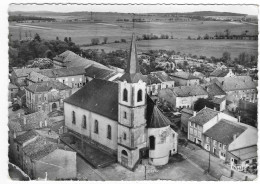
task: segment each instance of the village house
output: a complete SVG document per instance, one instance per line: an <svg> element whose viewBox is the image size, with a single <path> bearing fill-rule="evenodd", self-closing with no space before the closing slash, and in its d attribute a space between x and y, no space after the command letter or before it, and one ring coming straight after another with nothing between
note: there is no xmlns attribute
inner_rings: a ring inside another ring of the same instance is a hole
<svg viewBox="0 0 260 184"><path fill-rule="evenodd" d="M25 90L19 90L17 94L16 93L17 103L21 106L19 107L26 106L26 97Z"/></svg>
<svg viewBox="0 0 260 184"><path fill-rule="evenodd" d="M104 80L113 81L119 78L124 74L123 72L119 72L114 69L113 69L92 65L86 68L85 67L85 72L86 80L89 81L93 80L94 78L96 79L100 79Z"/></svg>
<svg viewBox="0 0 260 184"><path fill-rule="evenodd" d="M68 50L58 55L53 58L53 64L54 68L64 68L79 67L79 66L83 67L83 68L88 66L94 64L98 66L105 66L101 64L96 62L82 57L78 55L71 51Z"/></svg>
<svg viewBox="0 0 260 184"><path fill-rule="evenodd" d="M166 72L162 71L158 71L156 72L152 72L146 76L145 75L146 79L144 79L147 84L147 94L151 95L149 96L158 95L159 90L166 88L173 88L175 83L175 82Z"/></svg>
<svg viewBox="0 0 260 184"><path fill-rule="evenodd" d="M209 77L211 80L215 78L222 77L234 77L235 75L232 70L233 69L228 69L219 68L215 69L212 73L210 73Z"/></svg>
<svg viewBox="0 0 260 184"><path fill-rule="evenodd" d="M240 120L221 112L206 107L195 114L189 119L188 128L188 139L193 142L201 146L205 149L209 151L213 154L226 162L233 164L238 164L238 160L243 160L241 163L247 159L249 159L248 163L252 163L257 156L256 151L254 154L251 147L257 145L257 129L248 125L241 123ZM239 158L232 156L232 151L239 149L246 149L249 148L250 153L246 156L240 155Z"/></svg>
<svg viewBox="0 0 260 184"><path fill-rule="evenodd" d="M181 130L186 133L188 132L188 124L189 118L193 116L194 115L194 111L192 109L184 108L181 110Z"/></svg>
<svg viewBox="0 0 260 184"><path fill-rule="evenodd" d="M161 102L166 102L172 106L172 107L177 109L179 110L183 108L192 108L193 110L194 104L198 99L203 98L205 99L208 98L208 93L200 86L177 86L179 87L169 88L163 89L159 91L158 97Z"/></svg>
<svg viewBox="0 0 260 184"><path fill-rule="evenodd" d="M200 79L197 77L187 72L177 72L169 74L171 77L175 82L176 86L192 86L199 85L200 83Z"/></svg>
<svg viewBox="0 0 260 184"><path fill-rule="evenodd" d="M146 93L146 83L142 81L143 76L140 71L136 53L135 36L133 34L127 66L125 73L117 82L95 79L89 82L82 88L64 101L64 105L65 125L70 133L77 135L78 134L85 140L89 140L88 144L94 144L99 148L106 152L117 156L117 161L128 169L134 169L139 162L145 157L149 158L149 163L153 165L163 165L167 164L170 156L177 153L177 144L178 134L170 128L170 122L158 108Z"/></svg>
<svg viewBox="0 0 260 184"><path fill-rule="evenodd" d="M78 66L80 67L63 68L53 69L45 69L38 72L38 73L51 79L54 79L72 88L73 92L77 91L80 88L86 84L87 80L85 74L85 68L82 66Z"/></svg>
<svg viewBox="0 0 260 184"><path fill-rule="evenodd" d="M43 179L45 178L50 180L61 179L72 179L76 178L77 171L76 166L76 152L67 150L65 150L63 145L49 141L44 137L40 135L34 130L30 130L30 131L18 136L14 139L16 144L17 154L19 159L17 160L21 163L19 165L26 174L32 179Z"/></svg>
<svg viewBox="0 0 260 184"><path fill-rule="evenodd" d="M36 112L42 110L49 112L59 109L63 108L63 100L71 95L71 88L68 86L58 81L54 80L49 80L51 81L44 81L40 83L36 83L26 87L25 89L26 93L26 104L30 111L32 112Z"/></svg>
<svg viewBox="0 0 260 184"><path fill-rule="evenodd" d="M25 86L27 86L26 79L31 72L34 71L36 72L40 70L39 68L21 68L17 69L13 69L12 73L11 71L10 79L11 83L16 85L17 86L21 89L24 89Z"/></svg>
<svg viewBox="0 0 260 184"><path fill-rule="evenodd" d="M42 71L35 72L33 71L29 73L26 79L26 83L28 87L29 86L36 83L40 83L44 81L49 81L50 79L50 78L46 76L41 74L42 73L37 73Z"/></svg>
<svg viewBox="0 0 260 184"><path fill-rule="evenodd" d="M216 78L211 81L214 82L220 87L227 93L226 99L229 101L229 110L234 111L235 111L238 106L239 102L240 99L244 99L243 100L255 103L257 102L257 83L253 81L251 77L249 76L235 76L237 77L232 77L224 78L226 77Z"/></svg>
<svg viewBox="0 0 260 184"><path fill-rule="evenodd" d="M9 83L8 88L8 100L10 101L15 97L17 93L19 88L15 85L15 84Z"/></svg>

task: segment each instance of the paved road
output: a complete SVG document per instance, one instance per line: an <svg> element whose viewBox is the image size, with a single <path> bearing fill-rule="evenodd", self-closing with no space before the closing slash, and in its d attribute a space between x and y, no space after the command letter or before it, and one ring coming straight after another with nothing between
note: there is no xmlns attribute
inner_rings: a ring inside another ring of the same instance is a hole
<svg viewBox="0 0 260 184"><path fill-rule="evenodd" d="M103 178L101 173L100 173L95 169L90 166L86 161L82 159L83 158L77 155L77 169L78 177L82 178L82 177L88 180L89 181L104 181L104 176Z"/></svg>

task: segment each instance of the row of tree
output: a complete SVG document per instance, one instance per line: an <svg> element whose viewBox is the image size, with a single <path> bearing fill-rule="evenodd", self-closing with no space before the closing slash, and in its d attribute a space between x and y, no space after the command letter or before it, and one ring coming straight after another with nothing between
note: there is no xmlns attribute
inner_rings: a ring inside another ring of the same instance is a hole
<svg viewBox="0 0 260 184"><path fill-rule="evenodd" d="M8 17L8 21L11 22L21 22L30 20L34 21L32 20L39 20L43 21L41 20L48 21L54 21L57 19L44 17L31 16L27 16L15 15L11 15Z"/></svg>

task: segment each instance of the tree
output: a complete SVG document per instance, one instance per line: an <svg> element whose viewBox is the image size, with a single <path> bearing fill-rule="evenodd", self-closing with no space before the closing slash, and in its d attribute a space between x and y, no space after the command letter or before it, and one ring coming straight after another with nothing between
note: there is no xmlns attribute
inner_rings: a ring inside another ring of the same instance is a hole
<svg viewBox="0 0 260 184"><path fill-rule="evenodd" d="M190 40L191 40L191 37L189 35L187 39Z"/></svg>
<svg viewBox="0 0 260 184"><path fill-rule="evenodd" d="M126 43L126 40L125 39L121 39L121 42Z"/></svg>
<svg viewBox="0 0 260 184"><path fill-rule="evenodd" d="M99 43L99 39L97 38L92 38L91 40L91 44L94 45L98 45Z"/></svg>
<svg viewBox="0 0 260 184"><path fill-rule="evenodd" d="M226 62L231 60L231 54L230 53L226 51L226 52L223 53L222 58L223 62L225 62L226 64Z"/></svg>
<svg viewBox="0 0 260 184"><path fill-rule="evenodd" d="M69 42L72 42L72 40L70 36L68 39Z"/></svg>
<svg viewBox="0 0 260 184"><path fill-rule="evenodd" d="M209 35L207 34L205 34L204 39L209 39Z"/></svg>
<svg viewBox="0 0 260 184"><path fill-rule="evenodd" d="M57 42L59 39L58 35L56 38Z"/></svg>
<svg viewBox="0 0 260 184"><path fill-rule="evenodd" d="M38 40L36 41L41 42L41 39L38 33L36 33L34 37L34 40Z"/></svg>
<svg viewBox="0 0 260 184"><path fill-rule="evenodd" d="M64 40L67 44L68 42L68 38L66 37L65 36Z"/></svg>
<svg viewBox="0 0 260 184"><path fill-rule="evenodd" d="M106 44L108 39L108 37L104 37L103 39L103 43Z"/></svg>

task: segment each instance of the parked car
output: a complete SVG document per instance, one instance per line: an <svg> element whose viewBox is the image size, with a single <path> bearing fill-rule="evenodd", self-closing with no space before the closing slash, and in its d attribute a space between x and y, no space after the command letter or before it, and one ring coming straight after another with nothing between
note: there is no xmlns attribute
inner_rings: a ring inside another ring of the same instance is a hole
<svg viewBox="0 0 260 184"><path fill-rule="evenodd" d="M12 111L16 111L20 109L20 105L18 104L13 104L12 108L13 106Z"/></svg>

